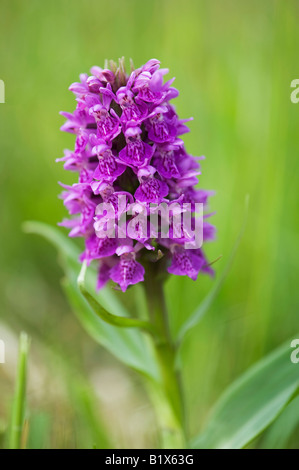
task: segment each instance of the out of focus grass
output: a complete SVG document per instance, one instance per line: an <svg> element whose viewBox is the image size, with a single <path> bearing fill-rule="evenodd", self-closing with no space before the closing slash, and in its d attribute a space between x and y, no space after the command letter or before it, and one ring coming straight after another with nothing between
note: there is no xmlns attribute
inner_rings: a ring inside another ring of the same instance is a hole
<svg viewBox="0 0 299 470"><path fill-rule="evenodd" d="M216 301L200 325L191 332L184 346L184 374L190 429L193 434L202 427L210 407L226 385L253 362L298 331L298 233L299 106L290 102L290 82L299 76L299 3L295 0L271 0L243 2L236 0L189 0L183 3L177 0L154 0L143 4L139 1L54 0L50 2L11 0L2 0L0 10L0 77L6 84L6 104L0 104L0 188L1 194L0 295L1 301L0 336L6 343L6 365L0 365L0 434L6 429L12 398L17 336L24 328L32 338L28 401L30 429L28 447L134 447L155 445L150 407L138 380L90 340L77 323L61 292L59 282L61 275L53 249L42 240L21 233L23 220L34 219L56 224L66 213L58 198L58 179L70 184L75 180L53 161L61 155L63 148L73 146L73 137L58 131L63 121L58 110L73 110L75 102L67 87L94 64L102 65L105 58L132 57L137 67L154 56L176 77L176 87L181 91L176 107L182 117L195 117L185 141L188 150L195 155L206 155L200 179L202 187L217 190L210 207L216 213L213 219L218 231L217 240L207 248L211 260L224 255L214 268L220 273L229 255L242 222L246 194L251 195L248 225L232 269ZM211 287L214 281L203 277L195 282L174 276L168 283L167 292L173 327L176 331L184 317L190 314ZM295 433L287 445L299 447ZM112 436L110 441L104 436L107 428Z"/></svg>

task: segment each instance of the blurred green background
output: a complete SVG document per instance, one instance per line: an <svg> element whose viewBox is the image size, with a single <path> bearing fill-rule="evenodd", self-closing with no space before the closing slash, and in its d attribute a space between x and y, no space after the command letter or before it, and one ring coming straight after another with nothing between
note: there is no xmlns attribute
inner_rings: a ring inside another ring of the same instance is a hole
<svg viewBox="0 0 299 470"><path fill-rule="evenodd" d="M244 217L246 193L250 195L250 205L246 230L230 272L216 300L203 320L189 335L183 349L185 389L191 434L201 429L210 408L225 387L250 365L282 342L295 336L298 331L299 292L298 287L298 235L299 106L290 101L290 82L299 76L299 1L270 0L243 2L236 0L139 1L53 0L49 2L34 0L0 0L0 77L5 83L5 104L0 104L0 203L1 207L0 280L0 338L6 342L6 363L0 366L0 436L4 433L9 415L16 362L17 336L22 329L32 336L28 401L30 429L28 446L36 447L91 447L95 442L98 447L150 447L155 445L154 429L155 425L150 405L137 376L129 372L87 336L78 323L60 289L61 272L55 250L42 239L24 234L21 227L24 220L39 220L54 225L67 214L58 196L60 189L56 182L74 183L74 175L65 171L54 159L61 156L64 148L73 148L73 136L58 131L64 121L59 110L73 111L76 102L68 86L93 65L103 66L104 59L132 58L136 68L155 56L176 78L175 85L181 92L175 104L182 119L192 116L191 133L184 138L189 153L207 156L202 165L201 187L216 190L216 195L210 200L214 223L217 227L217 241L206 248L211 260L223 255L215 266L217 277L221 273L232 250ZM213 285L213 280L201 276L196 282L174 276L167 284L167 297L174 331L195 308ZM299 447L298 427L287 446ZM259 440L253 445L264 446Z"/></svg>

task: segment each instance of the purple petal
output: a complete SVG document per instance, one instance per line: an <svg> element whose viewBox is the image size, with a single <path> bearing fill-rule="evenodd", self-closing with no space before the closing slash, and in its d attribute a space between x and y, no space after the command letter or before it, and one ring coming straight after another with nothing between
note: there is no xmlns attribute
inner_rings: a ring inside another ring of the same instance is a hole
<svg viewBox="0 0 299 470"><path fill-rule="evenodd" d="M193 252L196 250L187 250L180 246L176 246L173 253L171 266L168 268L168 272L177 275L186 275L192 279L196 281L199 271L203 267L204 263L204 259L198 254Z"/></svg>
<svg viewBox="0 0 299 470"><path fill-rule="evenodd" d="M169 192L169 188L165 182L160 181L153 177L148 177L143 180L140 185L137 189L135 193L135 197L137 201L148 203L160 203L163 199L163 198L167 196Z"/></svg>
<svg viewBox="0 0 299 470"><path fill-rule="evenodd" d="M144 275L145 271L142 265L136 261L134 253L125 253L121 255L119 263L111 269L110 276L112 280L120 285L122 292L126 291L127 287L142 281L144 281Z"/></svg>

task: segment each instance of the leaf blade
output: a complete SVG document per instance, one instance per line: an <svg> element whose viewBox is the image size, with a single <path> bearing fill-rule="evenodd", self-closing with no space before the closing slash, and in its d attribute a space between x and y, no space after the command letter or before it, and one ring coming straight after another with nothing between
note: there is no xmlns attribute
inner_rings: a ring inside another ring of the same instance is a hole
<svg viewBox="0 0 299 470"><path fill-rule="evenodd" d="M299 392L299 378L298 369L290 360L290 347L288 342L250 368L226 390L215 406L205 431L192 441L191 445L197 448L223 449L228 448L238 449L244 447L268 427L272 423Z"/></svg>
<svg viewBox="0 0 299 470"><path fill-rule="evenodd" d="M22 332L20 336L19 343L18 368L15 389L10 427L9 444L9 449L20 449L21 445L21 440L24 424L24 420L26 397L27 371L27 367L30 341L26 333Z"/></svg>

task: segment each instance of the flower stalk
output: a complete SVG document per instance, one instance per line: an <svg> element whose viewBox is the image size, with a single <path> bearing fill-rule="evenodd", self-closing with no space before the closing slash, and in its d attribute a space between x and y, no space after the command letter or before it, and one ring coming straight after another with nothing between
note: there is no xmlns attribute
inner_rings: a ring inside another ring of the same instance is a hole
<svg viewBox="0 0 299 470"><path fill-rule="evenodd" d="M155 353L161 376L162 387L158 390L152 387L150 391L154 407L155 407L161 434L162 444L162 448L186 448L186 440L184 403L179 372L176 367L176 348L171 335L163 287L163 283L153 268L151 272L147 271L144 284L150 320L159 334L154 339L154 343Z"/></svg>

